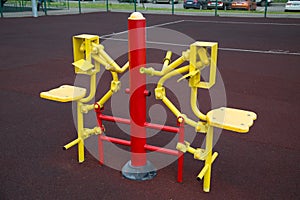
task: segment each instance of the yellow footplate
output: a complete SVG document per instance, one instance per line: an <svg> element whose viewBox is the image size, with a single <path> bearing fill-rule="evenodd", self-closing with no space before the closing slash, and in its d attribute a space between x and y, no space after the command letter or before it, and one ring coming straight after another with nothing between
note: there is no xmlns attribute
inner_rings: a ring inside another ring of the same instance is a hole
<svg viewBox="0 0 300 200"><path fill-rule="evenodd" d="M254 112L236 109L230 108L220 107L222 108L214 109L207 113L207 117L208 123L211 126L228 130L237 132L244 133L248 132L250 127L253 125L253 121L257 118L257 116Z"/></svg>
<svg viewBox="0 0 300 200"><path fill-rule="evenodd" d="M42 92L40 93L40 97L46 99L61 102L65 102L76 101L82 98L86 95L86 90L87 89L69 85L63 85L58 88L52 89L48 91Z"/></svg>

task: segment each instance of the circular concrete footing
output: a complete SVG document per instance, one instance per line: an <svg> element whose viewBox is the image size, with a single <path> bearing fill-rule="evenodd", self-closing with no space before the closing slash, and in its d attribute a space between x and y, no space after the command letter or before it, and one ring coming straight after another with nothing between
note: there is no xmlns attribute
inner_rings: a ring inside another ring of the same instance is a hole
<svg viewBox="0 0 300 200"><path fill-rule="evenodd" d="M132 180L149 180L155 177L157 173L157 170L151 162L149 161L146 162L146 165L142 166L132 166L131 161L129 161L123 166L122 171L122 175L126 178Z"/></svg>

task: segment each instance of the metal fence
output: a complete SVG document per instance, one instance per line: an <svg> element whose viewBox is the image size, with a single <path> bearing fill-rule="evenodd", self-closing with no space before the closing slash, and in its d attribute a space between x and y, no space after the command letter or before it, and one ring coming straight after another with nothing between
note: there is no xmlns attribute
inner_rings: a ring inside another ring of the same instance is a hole
<svg viewBox="0 0 300 200"><path fill-rule="evenodd" d="M12 16L17 16L15 17L22 16L26 16L30 13L32 12L32 1L30 0L1 0L1 8L0 6L1 13L1 17ZM37 8L39 7L39 9L43 15L47 15L48 11L57 10L64 10L69 9L69 1L67 0L54 0L56 1L50 0L36 0L36 4ZM38 5L39 1L41 3L38 7Z"/></svg>
<svg viewBox="0 0 300 200"><path fill-rule="evenodd" d="M33 16L32 3L33 1L37 1L36 4L37 6L39 1L43 4L39 7L38 16L49 15L69 14L73 14L104 11L109 12L128 12L139 11L145 13L181 14L188 15L211 16L254 17L291 17L300 18L300 12L285 12L284 7L286 2L274 2L270 5L266 4L260 4L254 9L235 9L231 8L232 0L191 0L196 2L194 6L189 6L185 0L80 0L75 0L73 1L69 0L1 0L1 17ZM252 0L255 1L262 1L260 0ZM193 8L186 8L188 7L195 7ZM281 0L286 1L288 0Z"/></svg>

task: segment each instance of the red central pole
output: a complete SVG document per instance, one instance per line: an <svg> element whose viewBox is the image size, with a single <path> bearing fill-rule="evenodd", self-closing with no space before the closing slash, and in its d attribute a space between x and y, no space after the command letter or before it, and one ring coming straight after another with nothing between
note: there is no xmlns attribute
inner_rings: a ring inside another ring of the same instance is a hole
<svg viewBox="0 0 300 200"><path fill-rule="evenodd" d="M130 123L131 145L131 160L123 167L122 172L124 177L135 180L147 180L153 178L156 174L156 170L154 166L148 161L147 161L145 145L146 145L146 129L145 125L146 119L146 76L140 73L140 68L145 67L146 63L146 34L145 29L146 25L146 21L142 14L138 12L132 13L128 19L128 49L130 81Z"/></svg>
<svg viewBox="0 0 300 200"><path fill-rule="evenodd" d="M146 143L146 130L144 126L146 119L146 97L144 92L146 91L146 76L138 71L141 67L145 67L146 63L146 43L145 32L146 20L141 14L137 13L133 13L128 20L128 39L129 61L130 83L130 115L131 121L130 125L131 139L132 146L131 147L131 162L132 166L144 166L146 163L146 152L144 147Z"/></svg>

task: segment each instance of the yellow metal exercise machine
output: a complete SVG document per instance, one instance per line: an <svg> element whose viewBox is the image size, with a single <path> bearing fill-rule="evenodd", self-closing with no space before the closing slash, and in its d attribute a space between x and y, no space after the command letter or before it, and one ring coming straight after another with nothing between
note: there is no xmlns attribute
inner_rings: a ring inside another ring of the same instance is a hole
<svg viewBox="0 0 300 200"><path fill-rule="evenodd" d="M230 108L223 107L209 111L206 115L201 112L197 106L197 92L198 88L209 89L215 84L216 76L217 54L218 44L211 42L196 42L191 44L189 49L183 52L181 57L168 65L166 62L171 60L172 52L167 52L164 65L161 71L154 70L153 68L141 68L139 72L154 76L163 76L158 82L155 92L156 99L161 100L172 112L178 119L183 119L184 122L194 127L196 132L206 133L206 145L204 149L191 147L189 142L178 143L176 147L181 152L185 153L187 152L193 154L195 159L205 161L205 165L197 176L198 181L204 178L203 190L208 193L210 189L210 181L212 164L219 154L212 151L213 145L213 135L214 127L220 128L241 133L245 133L249 131L249 127L253 125L253 120L255 120L257 116L254 112ZM192 110L199 120L198 122L193 121L187 116L179 111L173 103L167 98L165 89L163 86L164 82L174 76L183 74L187 73L179 79L178 82L186 78L189 80L189 86L191 89L191 93L190 102ZM208 67L210 68L209 82L201 81L201 70ZM189 65L177 68L186 61L190 62Z"/></svg>
<svg viewBox="0 0 300 200"><path fill-rule="evenodd" d="M145 74L151 76L162 76L157 84L155 91L155 97L164 103L176 117L179 123L185 123L195 128L196 133L197 132L206 134L205 148L192 148L189 141L178 142L176 148L180 152L193 154L194 158L205 162L204 166L199 173L197 177L198 181L204 179L203 188L205 192L210 192L210 185L212 165L219 153L213 151L213 135L214 127L241 133L246 133L252 125L257 116L254 112L230 108L223 107L209 111L207 114L203 114L197 106L197 93L199 88L208 89L214 85L216 80L217 53L218 47L217 43L211 42L194 42L187 51L182 52L182 56L171 63L172 52L168 51L164 60L162 70L160 71L150 68L141 67L139 70L141 74ZM73 37L73 48L75 73L82 74L90 76L90 91L88 96L86 96L86 89L79 87L68 85L64 85L48 91L40 93L40 97L46 99L61 102L77 101L77 138L64 146L64 149L68 149L75 145L78 145L78 159L80 163L84 161L84 140L92 135L102 135L104 130L102 125L91 128L84 127L84 115L92 110L97 110L101 109L114 93L120 90L121 83L118 78L118 74L124 72L130 67L128 61L122 68L106 53L103 46L99 42L99 37L94 35L82 34ZM175 76L184 74L178 81L188 79L191 94L190 99L190 104L194 114L200 120L196 121L191 119L179 110L166 95L166 91L164 85L165 81ZM100 70L100 66L104 66L106 70L110 71L112 78L110 88L102 98L95 103L88 103L95 97L96 89L96 75ZM210 73L208 82L201 80L201 71L205 68L209 68ZM125 144L130 145L130 142L118 140ZM181 66L184 62L188 62L187 66Z"/></svg>
<svg viewBox="0 0 300 200"><path fill-rule="evenodd" d="M50 100L61 102L77 101L77 127L78 137L73 141L65 145L63 149L68 149L77 144L78 144L78 159L80 163L84 161L84 140L90 136L100 134L104 131L98 126L91 129L84 127L84 114L99 107L103 107L104 103L116 92L120 89L120 82L118 79L118 73L124 72L129 66L127 62L121 69L104 50L103 46L99 44L99 36L85 34L73 36L73 46L74 60L73 64L75 68L75 73L80 74L84 74L90 76L90 93L86 98L86 89L74 86L64 85L52 90L40 93L40 97ZM95 97L96 87L96 75L100 70L100 65L104 66L111 71L112 79L110 88L104 96L95 104L87 104ZM94 64L91 63L93 59Z"/></svg>

